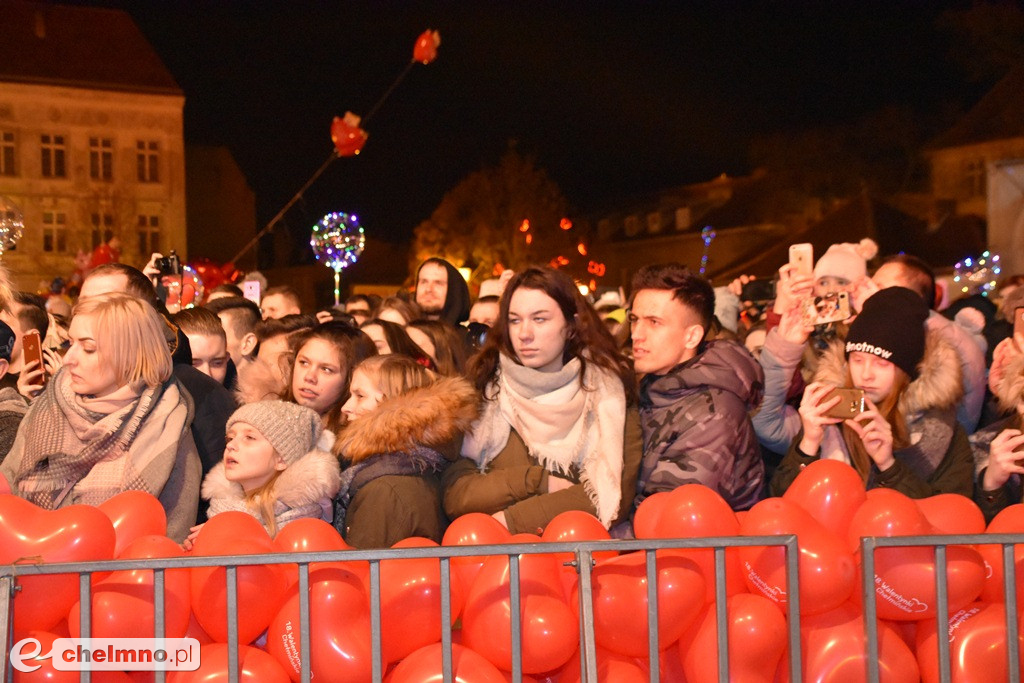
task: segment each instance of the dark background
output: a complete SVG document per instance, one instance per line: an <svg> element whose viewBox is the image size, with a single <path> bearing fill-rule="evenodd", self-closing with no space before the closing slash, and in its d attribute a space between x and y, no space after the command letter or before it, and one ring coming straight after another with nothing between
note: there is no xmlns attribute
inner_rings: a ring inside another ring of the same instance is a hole
<svg viewBox="0 0 1024 683"><path fill-rule="evenodd" d="M285 225L299 240L308 239L308 227L328 210L357 212L370 235L391 241L408 240L416 224L428 217L447 191L469 172L497 162L511 141L549 172L578 213L633 195L719 175L750 172L750 143L758 137L853 121L888 104L910 108L938 132L991 85L970 80L951 56L951 35L936 25L945 10L970 7L964 2L664 3L634 2L175 2L93 0L76 4L123 8L130 13L186 93L186 141L228 145L255 191L260 228L328 157L330 119L349 110L365 115L410 60L414 40L427 27L439 30L442 40L436 63L416 66L366 127L371 136L360 157L338 159L286 218Z"/></svg>

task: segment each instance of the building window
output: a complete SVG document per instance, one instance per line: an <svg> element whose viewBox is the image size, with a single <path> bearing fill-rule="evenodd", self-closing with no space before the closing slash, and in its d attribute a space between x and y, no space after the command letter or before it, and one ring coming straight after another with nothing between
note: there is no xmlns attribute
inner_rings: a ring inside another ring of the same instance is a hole
<svg viewBox="0 0 1024 683"><path fill-rule="evenodd" d="M15 137L13 132L9 131L0 132L0 176L16 176L15 160L16 156Z"/></svg>
<svg viewBox="0 0 1024 683"><path fill-rule="evenodd" d="M63 253L67 251L67 233L66 214L62 212L44 212L42 224L43 230L43 252L50 252Z"/></svg>
<svg viewBox="0 0 1024 683"><path fill-rule="evenodd" d="M108 138L99 138L91 137L89 141L90 177L93 180L110 181L113 179L112 167L112 140Z"/></svg>
<svg viewBox="0 0 1024 683"><path fill-rule="evenodd" d="M650 212L647 216L647 229L649 233L656 234L661 232L662 224L662 217L660 212Z"/></svg>
<svg viewBox="0 0 1024 683"><path fill-rule="evenodd" d="M139 182L151 183L155 183L159 182L159 143L156 141L143 141L141 140L137 142L137 173Z"/></svg>
<svg viewBox="0 0 1024 683"><path fill-rule="evenodd" d="M963 182L964 197L968 199L986 196L986 176L985 163L984 159L975 159L965 163L964 167Z"/></svg>
<svg viewBox="0 0 1024 683"><path fill-rule="evenodd" d="M113 229L113 217L109 214L92 213L91 215L92 235L92 248L95 249L107 240L103 240L105 232Z"/></svg>
<svg viewBox="0 0 1024 683"><path fill-rule="evenodd" d="M158 216L152 215L138 215L138 256L147 258L153 253L160 252L160 221Z"/></svg>
<svg viewBox="0 0 1024 683"><path fill-rule="evenodd" d="M43 134L41 138L41 158L42 176L48 178L66 178L66 154L65 139L63 135L53 135Z"/></svg>
<svg viewBox="0 0 1024 683"><path fill-rule="evenodd" d="M626 217L624 224L626 237L633 237L639 234L641 229L639 217L636 215L631 215Z"/></svg>
<svg viewBox="0 0 1024 683"><path fill-rule="evenodd" d="M689 206L677 208L675 212L675 229L678 231L682 231L686 230L691 226L692 222L691 210Z"/></svg>

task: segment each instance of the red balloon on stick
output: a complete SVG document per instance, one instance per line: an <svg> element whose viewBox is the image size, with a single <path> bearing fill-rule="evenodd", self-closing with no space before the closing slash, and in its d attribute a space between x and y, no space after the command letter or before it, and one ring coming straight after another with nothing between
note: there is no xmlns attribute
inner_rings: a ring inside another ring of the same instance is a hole
<svg viewBox="0 0 1024 683"><path fill-rule="evenodd" d="M343 117L334 117L331 127L331 139L339 156L345 157L358 155L368 139L368 134L360 128L361 118L348 110Z"/></svg>
<svg viewBox="0 0 1024 683"><path fill-rule="evenodd" d="M437 50L441 43L439 32L435 30L428 29L418 36L414 45L413 56L413 60L425 65L434 61L437 56Z"/></svg>

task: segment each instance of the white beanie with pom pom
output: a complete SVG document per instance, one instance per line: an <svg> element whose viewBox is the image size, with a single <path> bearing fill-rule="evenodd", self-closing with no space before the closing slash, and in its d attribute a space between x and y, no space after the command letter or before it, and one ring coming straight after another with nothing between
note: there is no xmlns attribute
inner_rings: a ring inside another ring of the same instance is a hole
<svg viewBox="0 0 1024 683"><path fill-rule="evenodd" d="M814 275L815 279L829 276L843 279L852 283L867 275L866 262L876 256L878 252L878 246L872 239L865 237L858 243L840 243L832 244L825 253L817 262L814 268Z"/></svg>

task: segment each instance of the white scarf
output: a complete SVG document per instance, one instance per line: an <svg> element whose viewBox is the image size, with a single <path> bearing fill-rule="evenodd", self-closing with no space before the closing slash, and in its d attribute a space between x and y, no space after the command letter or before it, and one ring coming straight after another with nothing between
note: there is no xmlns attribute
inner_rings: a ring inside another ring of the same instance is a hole
<svg viewBox="0 0 1024 683"><path fill-rule="evenodd" d="M462 454L476 462L482 471L506 447L512 428L522 438L531 456L550 472L566 475L574 465L579 468L581 481L603 524L608 528L617 515L621 499L621 484L626 406L625 391L619 378L592 363L587 364L582 388L579 380L581 364L579 359L573 359L557 372L543 372L522 366L500 353L498 375L487 388L487 396L496 395L494 400L485 401L483 413L465 437Z"/></svg>

